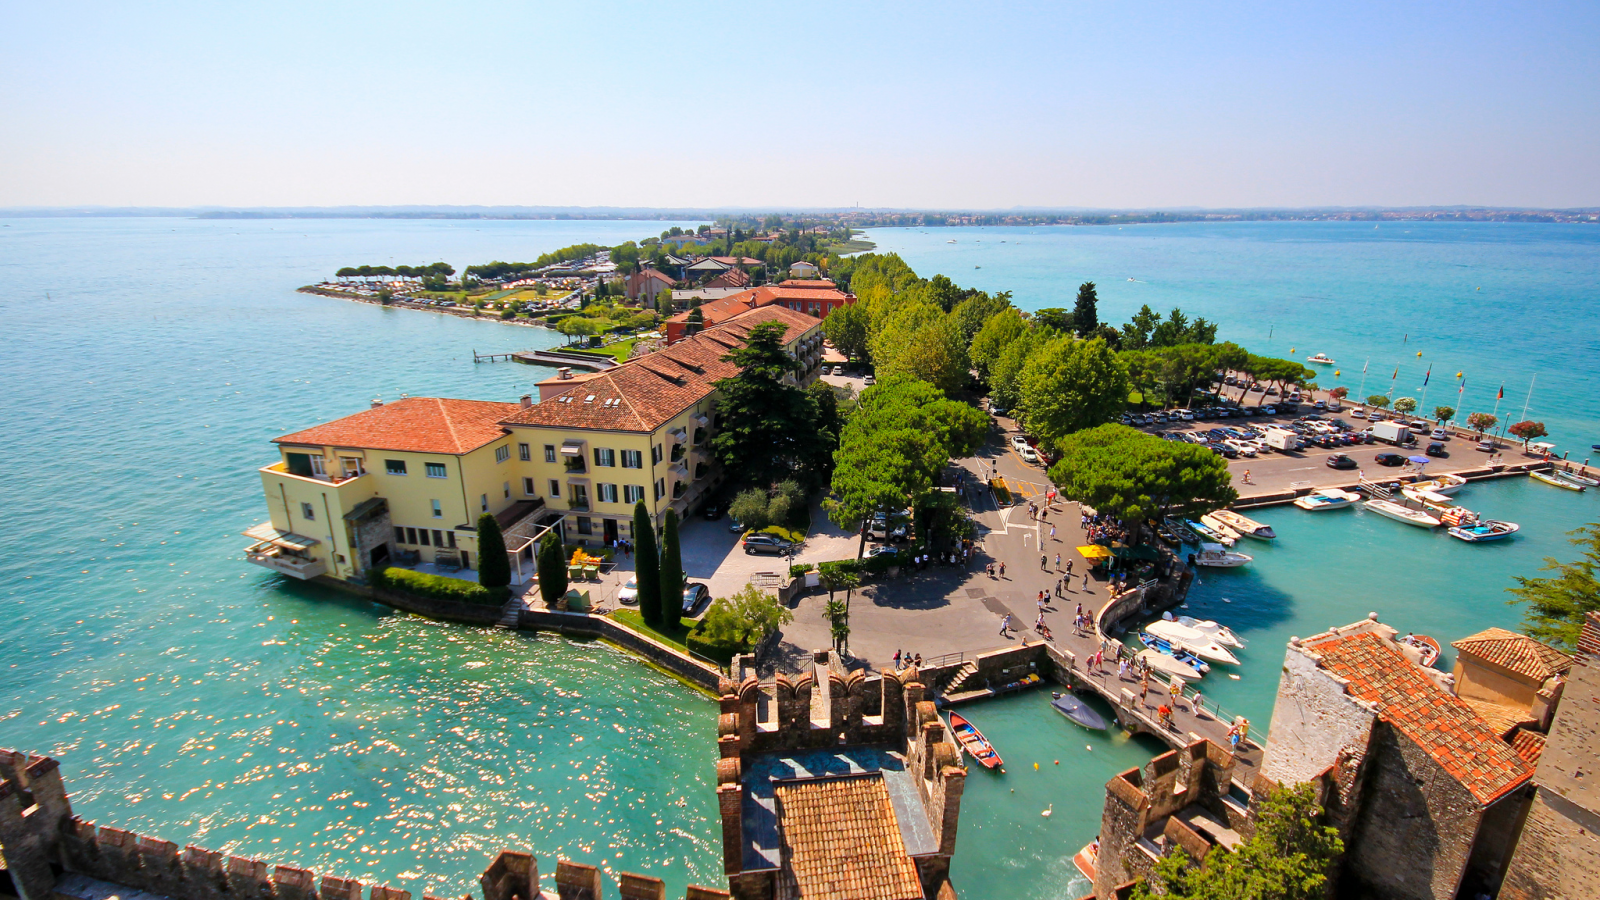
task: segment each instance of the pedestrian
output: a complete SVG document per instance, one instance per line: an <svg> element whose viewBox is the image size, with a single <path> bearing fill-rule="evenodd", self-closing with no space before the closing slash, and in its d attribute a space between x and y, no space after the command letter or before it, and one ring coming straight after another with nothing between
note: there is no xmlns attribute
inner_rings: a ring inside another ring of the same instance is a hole
<svg viewBox="0 0 1600 900"><path fill-rule="evenodd" d="M995 568L993 562L990 562L985 564L985 570L988 576L993 579L995 575Z"/></svg>
<svg viewBox="0 0 1600 900"><path fill-rule="evenodd" d="M1141 703L1145 700L1148 692L1149 685L1148 672L1141 674L1140 681L1140 699Z"/></svg>
<svg viewBox="0 0 1600 900"><path fill-rule="evenodd" d="M920 653L915 655L914 666L920 669L923 664L923 659Z"/></svg>
<svg viewBox="0 0 1600 900"><path fill-rule="evenodd" d="M1053 524L1050 529L1050 537L1052 541L1057 540L1056 533L1056 528Z"/></svg>
<svg viewBox="0 0 1600 900"><path fill-rule="evenodd" d="M1169 692L1171 696L1172 706L1175 708L1180 708L1180 702L1182 695L1182 686L1183 682L1177 678L1173 678L1169 685Z"/></svg>
<svg viewBox="0 0 1600 900"><path fill-rule="evenodd" d="M1251 484L1251 471L1248 469L1246 469L1243 474L1243 482L1246 484Z"/></svg>
<svg viewBox="0 0 1600 900"><path fill-rule="evenodd" d="M1002 560L999 564L999 576L1003 579L1005 576L1005 571L1006 569L1005 564Z"/></svg>
<svg viewBox="0 0 1600 900"><path fill-rule="evenodd" d="M1035 629L1041 631L1044 629L1045 621L1044 612L1041 606L1041 608L1035 624Z"/></svg>
<svg viewBox="0 0 1600 900"><path fill-rule="evenodd" d="M1063 584L1061 579L1058 579L1054 586L1054 597L1059 599L1062 595L1062 590Z"/></svg>
<svg viewBox="0 0 1600 900"><path fill-rule="evenodd" d="M1041 570L1048 570L1048 554L1041 554Z"/></svg>
<svg viewBox="0 0 1600 900"><path fill-rule="evenodd" d="M895 670L899 671L902 654L901 650L897 649L893 658Z"/></svg>
<svg viewBox="0 0 1600 900"><path fill-rule="evenodd" d="M1172 710L1167 704L1163 703L1157 709L1159 723L1166 727L1171 727L1171 722Z"/></svg>
<svg viewBox="0 0 1600 900"><path fill-rule="evenodd" d="M1082 588L1086 593L1088 589L1089 575L1086 571L1083 576L1082 583Z"/></svg>
<svg viewBox="0 0 1600 900"><path fill-rule="evenodd" d="M999 633L1001 637L1009 637L1008 632L1010 628L1011 620L1011 614L1006 614L1002 620Z"/></svg>
<svg viewBox="0 0 1600 900"><path fill-rule="evenodd" d="M1065 569L1066 575L1069 579L1071 577L1073 570L1073 560L1069 559L1066 562Z"/></svg>
<svg viewBox="0 0 1600 900"><path fill-rule="evenodd" d="M1119 659L1118 664L1118 674L1119 680L1126 680L1128 673L1128 662L1124 659Z"/></svg>
<svg viewBox="0 0 1600 900"><path fill-rule="evenodd" d="M1203 715L1202 693L1197 689L1191 700L1191 706L1192 710L1197 717Z"/></svg>
<svg viewBox="0 0 1600 900"><path fill-rule="evenodd" d="M1076 605L1075 615L1080 618L1084 615L1084 610L1083 605L1080 603Z"/></svg>
<svg viewBox="0 0 1600 900"><path fill-rule="evenodd" d="M1061 554L1058 552L1055 556L1055 567L1057 571L1061 571L1061 562L1062 564Z"/></svg>

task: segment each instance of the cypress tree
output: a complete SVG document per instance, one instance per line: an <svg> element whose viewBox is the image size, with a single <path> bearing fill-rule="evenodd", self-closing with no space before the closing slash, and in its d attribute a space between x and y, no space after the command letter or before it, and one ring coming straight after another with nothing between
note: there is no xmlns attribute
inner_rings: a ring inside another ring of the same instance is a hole
<svg viewBox="0 0 1600 900"><path fill-rule="evenodd" d="M548 606L553 606L566 594L568 587L568 575L564 549L555 530L551 528L541 540L537 555L537 565L541 597Z"/></svg>
<svg viewBox="0 0 1600 900"><path fill-rule="evenodd" d="M633 529L635 567L641 613L647 623L653 627L660 627L662 620L659 603L659 576L657 547L653 525L644 501L640 500L635 506Z"/></svg>
<svg viewBox="0 0 1600 900"><path fill-rule="evenodd" d="M665 515L662 539L662 552L659 581L660 595L660 616L673 629L680 624L685 577L681 560L678 530L678 518L675 510L669 508Z"/></svg>
<svg viewBox="0 0 1600 900"><path fill-rule="evenodd" d="M479 583L487 588L506 588L510 583L511 574L503 535L496 519L492 514L484 513L479 518L477 525L477 533L479 558Z"/></svg>

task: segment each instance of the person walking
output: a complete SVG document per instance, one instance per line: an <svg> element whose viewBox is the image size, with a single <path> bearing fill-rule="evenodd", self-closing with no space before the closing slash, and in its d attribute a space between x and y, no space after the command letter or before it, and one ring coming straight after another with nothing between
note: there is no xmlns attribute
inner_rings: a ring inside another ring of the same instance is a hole
<svg viewBox="0 0 1600 900"><path fill-rule="evenodd" d="M1052 541L1057 540L1056 533L1056 528L1053 524L1050 529L1050 537Z"/></svg>
<svg viewBox="0 0 1600 900"><path fill-rule="evenodd" d="M1251 477L1251 471L1248 469L1246 469L1243 474L1243 483L1248 484L1252 484Z"/></svg>
<svg viewBox="0 0 1600 900"><path fill-rule="evenodd" d="M1202 695L1201 691L1197 690L1191 700L1191 708L1194 714L1198 717L1203 714Z"/></svg>
<svg viewBox="0 0 1600 900"><path fill-rule="evenodd" d="M999 576L1004 579L1006 568L1005 563L1002 560L999 564Z"/></svg>
<svg viewBox="0 0 1600 900"><path fill-rule="evenodd" d="M1048 570L1048 554L1041 554L1041 570Z"/></svg>
<svg viewBox="0 0 1600 900"><path fill-rule="evenodd" d="M1062 560L1061 555L1059 552L1055 554L1055 569L1059 572L1061 569Z"/></svg>
<svg viewBox="0 0 1600 900"><path fill-rule="evenodd" d="M1066 562L1065 568L1066 576L1070 578L1073 572L1073 567L1074 561L1069 558Z"/></svg>
<svg viewBox="0 0 1600 900"><path fill-rule="evenodd" d="M1009 637L1008 633L1011 626L1012 616L1008 613L1003 617L1000 628L999 634L1003 637Z"/></svg>
<svg viewBox="0 0 1600 900"><path fill-rule="evenodd" d="M897 649L893 657L894 667L897 672L900 668L900 663L902 655L902 650Z"/></svg>
<svg viewBox="0 0 1600 900"><path fill-rule="evenodd" d="M1089 574L1085 572L1082 579L1082 590L1086 592L1088 591Z"/></svg>
<svg viewBox="0 0 1600 900"><path fill-rule="evenodd" d="M1181 708L1180 701L1182 697L1182 681L1177 678L1173 678L1169 685L1169 693L1171 697L1171 704L1174 709Z"/></svg>
<svg viewBox="0 0 1600 900"><path fill-rule="evenodd" d="M1141 674L1140 681L1140 700L1142 704L1147 697L1149 686L1149 676L1148 671Z"/></svg>

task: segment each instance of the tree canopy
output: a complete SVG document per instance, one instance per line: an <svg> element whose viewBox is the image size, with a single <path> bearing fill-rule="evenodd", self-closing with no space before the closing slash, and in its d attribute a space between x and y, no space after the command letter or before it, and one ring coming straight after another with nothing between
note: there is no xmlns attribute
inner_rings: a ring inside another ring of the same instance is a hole
<svg viewBox="0 0 1600 900"><path fill-rule="evenodd" d="M1509 426L1507 432L1523 441L1525 446L1529 442L1538 438L1547 436L1548 432L1544 423L1530 420L1515 423Z"/></svg>
<svg viewBox="0 0 1600 900"><path fill-rule="evenodd" d="M1202 446L1164 441L1124 425L1106 424L1069 435L1058 444L1062 457L1048 472L1064 496L1125 521L1142 521L1148 517L1170 514L1197 515L1225 507L1237 499L1225 461Z"/></svg>
<svg viewBox="0 0 1600 900"><path fill-rule="evenodd" d="M1066 335L1051 341L1029 357L1020 377L1020 392L1025 424L1036 437L1053 445L1071 433L1107 422L1125 408L1129 392L1127 367L1101 339L1081 340Z"/></svg>
<svg viewBox="0 0 1600 900"><path fill-rule="evenodd" d="M1576 650L1579 635L1586 613L1600 609L1600 523L1591 523L1571 532L1570 543L1582 549L1582 556L1577 560L1566 564L1547 556L1541 570L1556 573L1548 577L1513 577L1518 586L1506 589L1515 597L1510 604L1527 604L1524 614L1524 630L1531 636L1572 651Z"/></svg>
<svg viewBox="0 0 1600 900"><path fill-rule="evenodd" d="M849 360L856 359L870 361L870 353L868 345L870 316L866 308L860 304L850 304L834 310L823 322L823 331L835 348Z"/></svg>
<svg viewBox="0 0 1600 900"><path fill-rule="evenodd" d="M1185 344L1213 344L1218 326L1201 317L1191 321L1180 308L1174 308L1164 321L1160 313L1154 312L1148 305L1144 305L1121 330L1120 347L1125 350L1140 350L1149 347L1173 347Z"/></svg>
<svg viewBox="0 0 1600 900"><path fill-rule="evenodd" d="M982 379L988 380L991 367L1009 345L1032 327L1024 314L1017 309L1008 307L987 319L971 340L969 351L970 361Z"/></svg>
<svg viewBox="0 0 1600 900"><path fill-rule="evenodd" d="M1097 306L1098 301L1096 287L1093 282L1084 282L1079 288L1072 314L1072 324L1081 338L1097 333L1099 326Z"/></svg>
<svg viewBox="0 0 1600 900"><path fill-rule="evenodd" d="M828 456L832 453L834 435L816 427L821 414L816 396L783 379L799 367L785 350L783 339L788 326L775 322L765 322L751 328L744 344L723 357L741 368L738 375L715 382L722 397L718 415L718 427L710 443L720 462L748 484L767 485L793 477L813 482L827 471Z"/></svg>

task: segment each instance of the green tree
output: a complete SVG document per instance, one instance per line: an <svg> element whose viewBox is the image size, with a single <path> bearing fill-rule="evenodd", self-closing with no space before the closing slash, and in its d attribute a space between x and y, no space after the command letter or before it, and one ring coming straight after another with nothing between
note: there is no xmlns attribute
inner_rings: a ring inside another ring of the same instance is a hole
<svg viewBox="0 0 1600 900"><path fill-rule="evenodd" d="M1065 496L1126 522L1139 522L1172 514L1193 516L1223 508L1238 499L1225 461L1202 446L1164 441L1123 425L1106 424L1071 434L1058 444L1063 457L1049 470L1049 476Z"/></svg>
<svg viewBox="0 0 1600 900"><path fill-rule="evenodd" d="M1541 571L1555 572L1553 576L1540 578L1514 577L1517 587L1506 589L1516 598L1508 602L1512 604L1525 603L1524 630L1531 636L1574 652L1586 614L1600 609L1600 524L1591 523L1569 533L1570 543L1583 549L1581 559L1570 563L1562 563L1551 557L1546 557Z"/></svg>
<svg viewBox="0 0 1600 900"><path fill-rule="evenodd" d="M675 509L669 507L665 512L662 535L659 586L659 615L669 628L680 624L685 577L682 564L679 538L678 517Z"/></svg>
<svg viewBox="0 0 1600 900"><path fill-rule="evenodd" d="M1544 423L1530 420L1515 423L1509 426L1508 432L1522 441L1526 450L1529 442L1538 438L1547 436L1548 432Z"/></svg>
<svg viewBox="0 0 1600 900"><path fill-rule="evenodd" d="M1080 337L1086 337L1098 331L1099 326L1096 285L1092 282L1084 282L1078 290L1072 317L1073 326Z"/></svg>
<svg viewBox="0 0 1600 900"><path fill-rule="evenodd" d="M988 380L992 405L1001 409L1017 411L1021 404L1021 375L1031 356L1042 346L1054 338L1054 334L1048 330L1036 328L1023 332L1005 348L990 365Z"/></svg>
<svg viewBox="0 0 1600 900"><path fill-rule="evenodd" d="M712 449L724 466L748 483L764 486L796 476L812 482L826 469L825 457L832 449L827 436L811 426L819 416L816 398L797 386L783 381L785 376L798 371L798 364L785 352L783 338L787 326L776 322L765 322L750 328L744 344L722 358L739 366L740 374L714 383L722 395L718 430L711 440Z"/></svg>
<svg viewBox="0 0 1600 900"><path fill-rule="evenodd" d="M1434 416L1441 427L1454 418L1457 410L1454 407L1441 405L1434 408Z"/></svg>
<svg viewBox="0 0 1600 900"><path fill-rule="evenodd" d="M1076 333L1073 312L1064 308L1051 307L1038 310L1033 313L1033 320L1040 328L1048 328L1063 333Z"/></svg>
<svg viewBox="0 0 1600 900"><path fill-rule="evenodd" d="M697 307L690 310L686 318L685 327L686 334L691 335L699 333L704 328L704 316L703 311Z"/></svg>
<svg viewBox="0 0 1600 900"><path fill-rule="evenodd" d="M707 641L727 646L740 646L747 650L754 647L768 634L793 620L793 613L779 602L775 595L760 591L754 585L747 585L731 597L719 598L712 603L696 628Z"/></svg>
<svg viewBox="0 0 1600 900"><path fill-rule="evenodd" d="M972 294L958 304L952 312L952 317L956 324L962 340L969 347L982 327L996 315L1012 308L1010 292L1002 292L992 296L983 292L968 292Z"/></svg>
<svg viewBox="0 0 1600 900"><path fill-rule="evenodd" d="M510 567L503 535L495 517L489 513L483 513L477 521L477 536L479 559L479 583L487 588L506 588L510 583Z"/></svg>
<svg viewBox="0 0 1600 900"><path fill-rule="evenodd" d="M1305 783L1275 789L1255 805L1256 833L1232 850L1214 846L1199 863L1177 848L1158 861L1150 880L1160 887L1157 892L1143 879L1135 886L1133 897L1141 900L1324 900L1328 875L1345 849L1336 829L1326 825L1312 785Z"/></svg>
<svg viewBox="0 0 1600 900"><path fill-rule="evenodd" d="M759 530L772 524L768 516L769 499L765 488L752 487L738 493L729 508L730 516L744 527L751 530Z"/></svg>
<svg viewBox="0 0 1600 900"><path fill-rule="evenodd" d="M833 649L842 654L846 652L850 629L847 606L844 601L830 598L826 603L822 613L823 617L828 620Z"/></svg>
<svg viewBox="0 0 1600 900"><path fill-rule="evenodd" d="M644 501L640 500L635 505L633 531L635 572L641 615L650 626L661 629L665 618L660 607L660 573L656 535L650 515Z"/></svg>
<svg viewBox="0 0 1600 900"><path fill-rule="evenodd" d="M1481 435L1485 432L1493 429L1498 422L1497 416L1488 413L1477 412L1469 414L1467 421L1469 426Z"/></svg>
<svg viewBox="0 0 1600 900"><path fill-rule="evenodd" d="M1391 401L1387 395L1381 394L1369 395L1366 401L1368 405L1378 409L1385 409L1389 407Z"/></svg>
<svg viewBox="0 0 1600 900"><path fill-rule="evenodd" d="M540 594L547 606L553 606L566 594L568 587L568 570L563 546L556 531L551 528L542 538L538 547L537 564Z"/></svg>
<svg viewBox="0 0 1600 900"><path fill-rule="evenodd" d="M870 315L864 304L854 303L835 310L823 321L823 331L834 347L849 360L869 360L868 340L869 336Z"/></svg>
<svg viewBox="0 0 1600 900"><path fill-rule="evenodd" d="M1013 308L1008 308L993 316L985 322L972 340L969 349L970 361L982 379L988 380L991 367L1008 346L1032 327L1022 312Z"/></svg>
<svg viewBox="0 0 1600 900"><path fill-rule="evenodd" d="M1399 397L1394 402L1393 407L1396 412L1407 415L1414 413L1419 405L1416 398L1408 397Z"/></svg>
<svg viewBox="0 0 1600 900"><path fill-rule="evenodd" d="M1125 408L1130 389L1127 368L1100 338L1085 341L1063 336L1050 342L1030 357L1021 375L1021 403L1027 427L1040 439L1054 445L1068 434L1107 422Z"/></svg>

